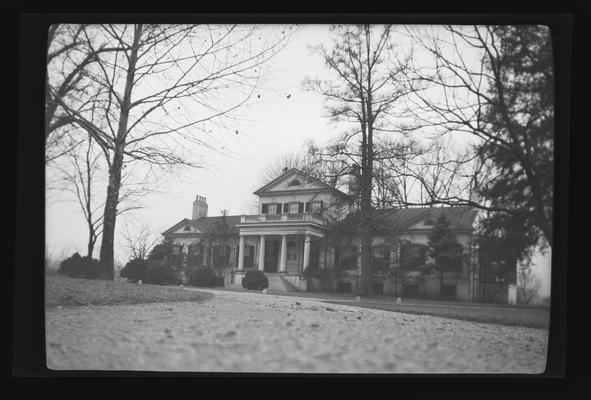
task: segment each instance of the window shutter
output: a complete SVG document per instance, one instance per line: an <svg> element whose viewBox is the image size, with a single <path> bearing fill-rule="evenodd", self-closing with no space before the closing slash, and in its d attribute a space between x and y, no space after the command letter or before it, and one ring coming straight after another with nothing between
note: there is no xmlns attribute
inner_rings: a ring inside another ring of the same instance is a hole
<svg viewBox="0 0 591 400"><path fill-rule="evenodd" d="M299 213L303 213L304 207L304 203L300 202L298 205L298 211Z"/></svg>
<svg viewBox="0 0 591 400"><path fill-rule="evenodd" d="M288 213L289 211L289 204L287 203L283 203L283 213Z"/></svg>
<svg viewBox="0 0 591 400"><path fill-rule="evenodd" d="M262 214L267 214L268 209L268 205L267 203L263 203L262 206Z"/></svg>
<svg viewBox="0 0 591 400"><path fill-rule="evenodd" d="M321 199L320 204L320 212L324 211L323 210L323 202Z"/></svg>
<svg viewBox="0 0 591 400"><path fill-rule="evenodd" d="M310 212L311 210L311 204L310 202L306 202L305 205L305 210L306 212Z"/></svg>

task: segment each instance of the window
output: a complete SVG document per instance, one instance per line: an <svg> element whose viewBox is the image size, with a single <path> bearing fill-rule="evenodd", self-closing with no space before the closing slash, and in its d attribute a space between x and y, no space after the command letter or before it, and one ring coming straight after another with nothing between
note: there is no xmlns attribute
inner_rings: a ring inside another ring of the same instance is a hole
<svg viewBox="0 0 591 400"><path fill-rule="evenodd" d="M215 267L229 267L230 246L225 246L215 245L213 248L213 263Z"/></svg>
<svg viewBox="0 0 591 400"><path fill-rule="evenodd" d="M373 271L384 271L390 269L390 250L389 246L383 245L379 246L372 246L372 261L371 265Z"/></svg>
<svg viewBox="0 0 591 400"><path fill-rule="evenodd" d="M301 182L299 180L295 179L291 181L288 185L288 187L301 185Z"/></svg>
<svg viewBox="0 0 591 400"><path fill-rule="evenodd" d="M191 229L191 227L189 226L185 226L184 231L190 231Z"/></svg>
<svg viewBox="0 0 591 400"><path fill-rule="evenodd" d="M425 256L426 248L424 245L412 244L401 246L400 259L400 265L401 269L408 270L417 270L425 264Z"/></svg>
<svg viewBox="0 0 591 400"><path fill-rule="evenodd" d="M287 245L287 261L297 261L297 248L295 243L293 242L288 242Z"/></svg>
<svg viewBox="0 0 591 400"><path fill-rule="evenodd" d="M434 225L434 221L431 219L428 219L424 220L423 224L426 226L432 226Z"/></svg>
<svg viewBox="0 0 591 400"><path fill-rule="evenodd" d="M341 268L346 270L357 269L358 250L358 246L344 246L340 248L340 262Z"/></svg>
<svg viewBox="0 0 591 400"><path fill-rule="evenodd" d="M200 266L203 262L203 256L202 245L200 244L194 244L196 243L188 245L188 249L187 264L190 266Z"/></svg>
<svg viewBox="0 0 591 400"><path fill-rule="evenodd" d="M280 212L279 204L273 203L272 203L268 205L268 214L279 214Z"/></svg>
<svg viewBox="0 0 591 400"><path fill-rule="evenodd" d="M299 203L289 203L289 213L291 214L295 214L299 213Z"/></svg>
<svg viewBox="0 0 591 400"><path fill-rule="evenodd" d="M311 203L311 212L314 213L320 213L322 210L322 201L315 201Z"/></svg>

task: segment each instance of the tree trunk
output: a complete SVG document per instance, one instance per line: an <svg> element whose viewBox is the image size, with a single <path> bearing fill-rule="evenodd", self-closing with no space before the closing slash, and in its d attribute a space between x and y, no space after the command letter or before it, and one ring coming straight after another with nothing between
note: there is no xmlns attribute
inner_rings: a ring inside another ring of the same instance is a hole
<svg viewBox="0 0 591 400"><path fill-rule="evenodd" d="M109 183L107 189L107 196L105 204L103 226L102 241L100 255L101 271L99 279L114 280L114 240L117 211L117 206L119 198L119 192L121 184L121 170L123 162L123 150L118 148L115 152L109 174Z"/></svg>
<svg viewBox="0 0 591 400"><path fill-rule="evenodd" d="M92 258L93 252L96 239L92 233L89 233L88 243L87 248L87 257Z"/></svg>
<svg viewBox="0 0 591 400"><path fill-rule="evenodd" d="M121 108L116 140L112 162L109 169L109 182L107 190L107 195L104 212L102 240L100 256L101 270L100 279L114 280L114 241L115 227L121 182L121 171L122 169L125 145L131 101L132 90L134 83L135 72L139 47L139 42L142 29L142 24L135 26L134 40L131 49L123 98L121 104Z"/></svg>
<svg viewBox="0 0 591 400"><path fill-rule="evenodd" d="M372 96L371 68L367 72L367 98L362 103L364 118L362 125L363 132L362 169L362 188L361 213L363 222L362 231L361 277L361 294L366 296L374 294L371 283L371 272L370 268L371 258L372 226L372 211L371 202L372 190L373 168L373 133ZM369 27L366 26L366 40L368 61L369 63L369 36L368 31Z"/></svg>

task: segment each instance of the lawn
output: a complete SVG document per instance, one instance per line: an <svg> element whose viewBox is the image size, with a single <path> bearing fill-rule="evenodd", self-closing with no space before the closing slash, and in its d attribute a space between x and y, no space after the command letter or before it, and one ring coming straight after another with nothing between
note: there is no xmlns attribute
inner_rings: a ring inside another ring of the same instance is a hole
<svg viewBox="0 0 591 400"><path fill-rule="evenodd" d="M470 321L512 326L521 326L526 327L548 329L549 325L549 310L544 308L477 306L465 305L467 306L447 305L443 302L437 305L419 304L397 304L393 302L368 302L363 300L359 302L349 302L339 301L334 303L366 308L378 309L413 314L428 315Z"/></svg>
<svg viewBox="0 0 591 400"><path fill-rule="evenodd" d="M372 298L366 298L356 301L353 294L348 294L313 292L290 292L288 293L273 293L283 296L315 298L326 303L345 304L349 306L384 310L421 315L428 315L470 321L512 326L521 326L526 327L548 329L550 316L550 308L537 306L513 306L504 304L486 303L467 303L420 299L404 299L402 304L396 304L394 297L376 296ZM219 290L246 291L246 289L215 288Z"/></svg>
<svg viewBox="0 0 591 400"><path fill-rule="evenodd" d="M212 294L187 290L182 290L175 286L140 285L132 283L70 278L58 276L46 276L45 293L45 308L54 308L60 306L105 305L150 303L161 302L198 301L210 298Z"/></svg>

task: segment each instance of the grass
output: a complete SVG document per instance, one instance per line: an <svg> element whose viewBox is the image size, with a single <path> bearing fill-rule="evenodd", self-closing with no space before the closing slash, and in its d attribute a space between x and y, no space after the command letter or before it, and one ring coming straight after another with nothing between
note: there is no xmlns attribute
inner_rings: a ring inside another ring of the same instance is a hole
<svg viewBox="0 0 591 400"><path fill-rule="evenodd" d="M426 304L406 304L367 302L361 301L362 302L325 301L327 302L365 308L378 309L420 315L428 315L469 321L512 326L521 326L526 327L548 329L549 325L549 310L544 308L502 307L483 307L448 305L450 306L430 306Z"/></svg>
<svg viewBox="0 0 591 400"><path fill-rule="evenodd" d="M315 298L326 303L341 304L350 306L420 315L427 315L476 322L504 325L548 329L550 311L548 307L536 306L524 306L490 303L466 303L437 300L415 299L403 299L403 304L396 304L394 297L378 296L367 298L363 298L359 301L354 299L354 295L350 294L315 292L289 292L287 293L272 293L283 296ZM233 289L215 288L219 290L246 291L246 289Z"/></svg>
<svg viewBox="0 0 591 400"><path fill-rule="evenodd" d="M209 293L185 290L181 290L177 287L173 287L150 285L140 285L132 283L70 278L59 276L46 276L45 293L45 308L52 308L63 306L106 305L188 301L200 301L212 297Z"/></svg>

